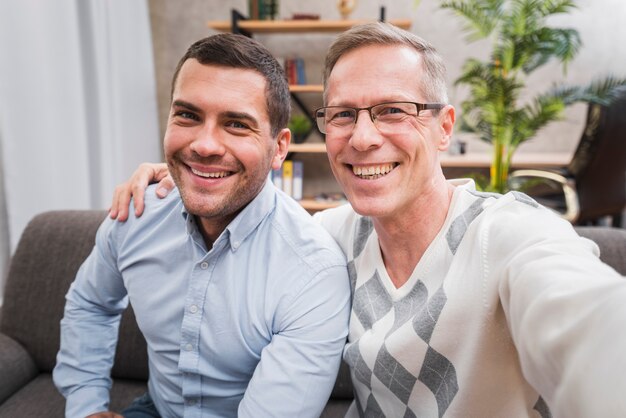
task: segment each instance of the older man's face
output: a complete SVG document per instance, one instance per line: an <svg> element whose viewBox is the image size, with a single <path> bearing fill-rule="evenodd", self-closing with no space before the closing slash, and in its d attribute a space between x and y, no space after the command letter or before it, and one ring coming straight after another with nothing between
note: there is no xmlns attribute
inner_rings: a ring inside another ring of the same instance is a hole
<svg viewBox="0 0 626 418"><path fill-rule="evenodd" d="M454 110L447 106L436 117L431 110L421 111L418 116L406 117L391 130L382 131L375 126L366 111L360 111L354 128L337 132L329 131L326 136L328 154L332 169L354 209L360 214L378 217L401 216L414 206L417 198L432 193L434 177L439 169L438 152L447 149L454 119ZM403 101L427 103L420 89L422 77L422 57L414 50L405 46L390 46L372 45L350 51L339 59L329 76L326 95L328 106L367 107L385 102Z"/></svg>

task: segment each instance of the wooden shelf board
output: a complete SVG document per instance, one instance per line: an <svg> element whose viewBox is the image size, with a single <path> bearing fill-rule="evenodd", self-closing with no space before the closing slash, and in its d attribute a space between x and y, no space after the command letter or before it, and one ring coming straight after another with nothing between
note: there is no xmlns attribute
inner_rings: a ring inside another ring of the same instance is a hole
<svg viewBox="0 0 626 418"><path fill-rule="evenodd" d="M512 168L527 167L541 168L558 167L565 167L571 160L571 153L561 152L563 153L556 152L554 153L518 153L514 154L511 164ZM484 153L469 153L461 155L451 155L447 153L440 153L440 159L442 167L477 168L489 168L492 157L491 153L486 152Z"/></svg>
<svg viewBox="0 0 626 418"><path fill-rule="evenodd" d="M347 19L345 20L245 20L239 21L239 27L244 30L254 33L291 33L314 32L341 32L359 24L371 22L373 20L361 20ZM231 21L207 21L207 27L224 32L231 32ZM411 20L407 19L394 19L387 22L404 29L408 29L411 25Z"/></svg>
<svg viewBox="0 0 626 418"><path fill-rule="evenodd" d="M289 88L290 92L295 93L322 93L323 91L323 85L319 84L321 85L289 85Z"/></svg>
<svg viewBox="0 0 626 418"><path fill-rule="evenodd" d="M303 199L299 201L299 202L304 209L308 210L317 211L336 207L342 204L346 203L346 201L319 201L312 199Z"/></svg>
<svg viewBox="0 0 626 418"><path fill-rule="evenodd" d="M326 147L325 143L303 143L297 144L292 142L289 147L289 152L310 153L326 153Z"/></svg>

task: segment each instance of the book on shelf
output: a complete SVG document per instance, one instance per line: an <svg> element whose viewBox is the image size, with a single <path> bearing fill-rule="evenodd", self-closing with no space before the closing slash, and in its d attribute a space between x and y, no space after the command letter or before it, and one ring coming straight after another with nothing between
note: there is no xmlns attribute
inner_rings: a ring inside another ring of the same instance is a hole
<svg viewBox="0 0 626 418"><path fill-rule="evenodd" d="M305 85L306 83L305 63L303 58L285 58L283 62L283 66L289 85Z"/></svg>
<svg viewBox="0 0 626 418"><path fill-rule="evenodd" d="M304 65L304 59L302 58L296 58L296 76L297 84L303 85L307 84L306 79L306 77Z"/></svg>
<svg viewBox="0 0 626 418"><path fill-rule="evenodd" d="M293 162L290 160L284 160L282 169L283 173L283 190L287 195L292 196L293 190Z"/></svg>
<svg viewBox="0 0 626 418"><path fill-rule="evenodd" d="M292 197L296 200L302 200L303 188L303 165L302 161L293 160L293 167L292 190Z"/></svg>
<svg viewBox="0 0 626 418"><path fill-rule="evenodd" d="M276 188L280 189L278 190L283 190L283 173L282 166L276 170L272 170L271 174L272 178L272 181Z"/></svg>
<svg viewBox="0 0 626 418"><path fill-rule="evenodd" d="M285 160L280 168L271 172L271 180L276 187L295 199L296 200L302 200L303 196L303 162L296 160Z"/></svg>
<svg viewBox="0 0 626 418"><path fill-rule="evenodd" d="M248 15L250 19L255 20L274 20L278 15L278 0L248 0Z"/></svg>

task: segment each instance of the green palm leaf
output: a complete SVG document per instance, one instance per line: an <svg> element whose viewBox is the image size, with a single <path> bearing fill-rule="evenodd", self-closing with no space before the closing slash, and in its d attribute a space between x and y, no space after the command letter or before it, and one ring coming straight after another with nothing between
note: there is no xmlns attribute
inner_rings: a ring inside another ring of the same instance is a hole
<svg viewBox="0 0 626 418"><path fill-rule="evenodd" d="M590 102L607 105L616 97L617 87L626 85L626 79L611 76L593 81L587 86L574 86L560 85L523 103L518 102L525 85L525 79L530 73L554 59L563 64L564 71L581 48L580 36L576 30L568 28L554 28L547 25L546 19L553 15L572 11L576 7L571 0L455 0L442 2L442 7L451 10L465 20L465 28L470 34L470 39L491 38L494 43L492 53L488 61L483 61L473 58L467 60L455 84L468 86L470 95L461 105L460 126L464 130L476 133L480 139L492 143L494 148L494 155L491 173L498 174L491 179L489 190L503 192L506 187L506 177L512 154L520 144L532 138L549 123L562 117L565 107L576 102Z"/></svg>

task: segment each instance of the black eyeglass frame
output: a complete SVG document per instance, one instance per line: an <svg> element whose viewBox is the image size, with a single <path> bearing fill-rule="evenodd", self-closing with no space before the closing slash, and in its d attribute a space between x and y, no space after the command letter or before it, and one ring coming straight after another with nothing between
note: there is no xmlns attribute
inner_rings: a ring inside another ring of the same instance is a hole
<svg viewBox="0 0 626 418"><path fill-rule="evenodd" d="M360 111L367 110L371 121L375 124L375 120L371 110L376 107L388 104L412 104L416 106L416 117L419 116L420 112L424 110L440 110L447 105L440 103L422 103L406 101L392 101L390 102L383 102L367 107L361 107L361 108L346 106L325 106L318 108L314 111L314 117L316 121L316 126L320 133L326 135L325 129L323 131L320 123L320 119L325 119L324 112L327 109L347 109L356 111L355 112L354 126L357 123ZM326 124L324 120L323 125L325 128Z"/></svg>

